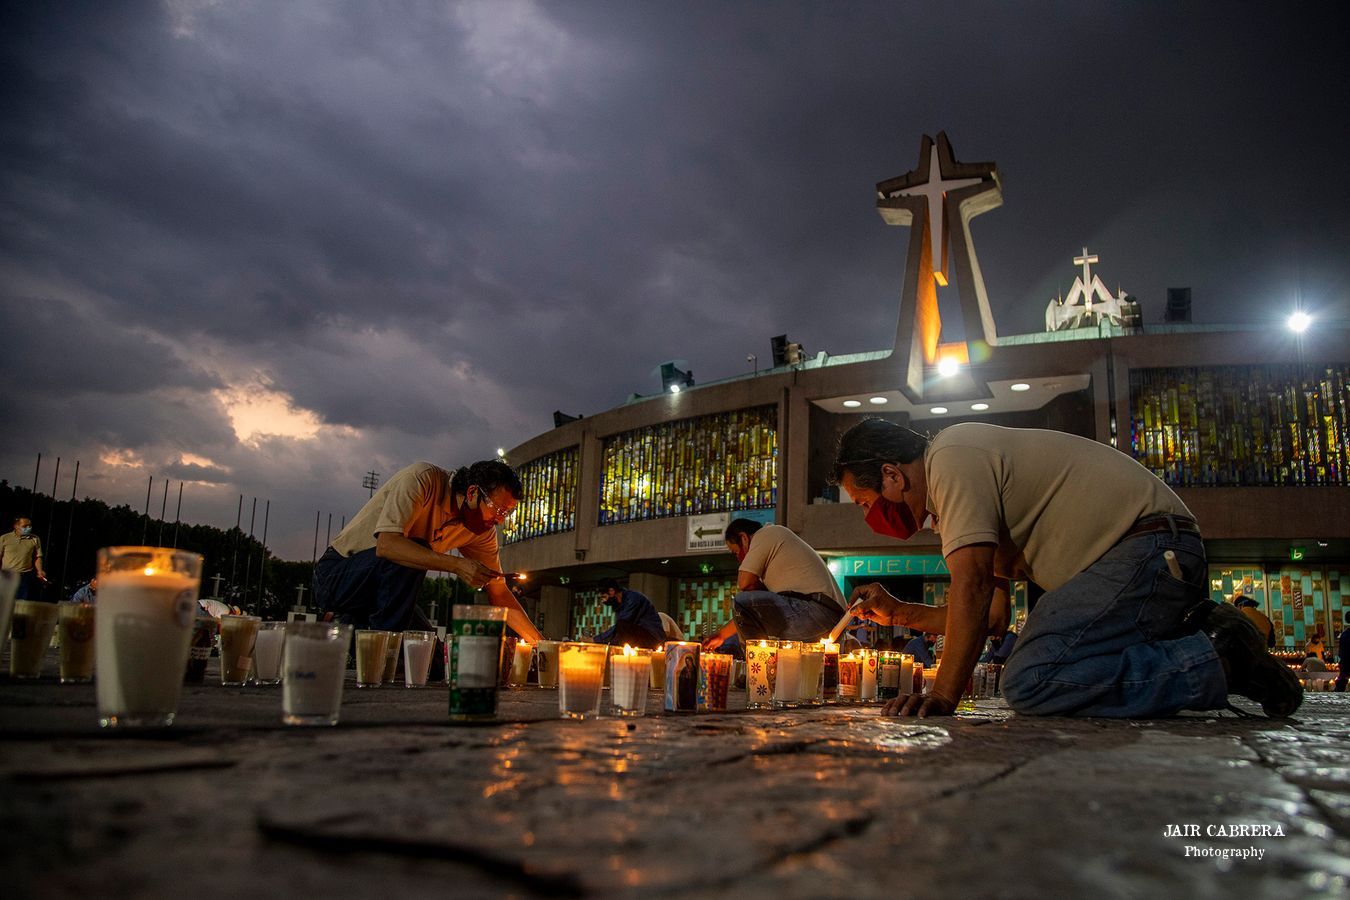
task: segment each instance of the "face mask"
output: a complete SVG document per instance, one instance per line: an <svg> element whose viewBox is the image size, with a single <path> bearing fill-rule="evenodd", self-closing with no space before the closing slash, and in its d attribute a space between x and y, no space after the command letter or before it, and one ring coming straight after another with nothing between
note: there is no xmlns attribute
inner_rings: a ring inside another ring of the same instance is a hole
<svg viewBox="0 0 1350 900"><path fill-rule="evenodd" d="M21 535L26 536L30 535L32 531L32 526L23 526L20 531Z"/></svg>
<svg viewBox="0 0 1350 900"><path fill-rule="evenodd" d="M893 501L879 494L869 510L865 518L866 523L875 533L896 538L900 540L908 540L920 529L907 505Z"/></svg>

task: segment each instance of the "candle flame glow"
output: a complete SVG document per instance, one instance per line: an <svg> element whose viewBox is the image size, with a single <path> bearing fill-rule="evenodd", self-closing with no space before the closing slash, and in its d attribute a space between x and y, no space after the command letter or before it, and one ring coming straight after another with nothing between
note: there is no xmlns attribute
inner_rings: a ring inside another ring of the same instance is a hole
<svg viewBox="0 0 1350 900"><path fill-rule="evenodd" d="M623 656L635 656L636 654L635 650L628 644L625 644L623 648Z"/></svg>

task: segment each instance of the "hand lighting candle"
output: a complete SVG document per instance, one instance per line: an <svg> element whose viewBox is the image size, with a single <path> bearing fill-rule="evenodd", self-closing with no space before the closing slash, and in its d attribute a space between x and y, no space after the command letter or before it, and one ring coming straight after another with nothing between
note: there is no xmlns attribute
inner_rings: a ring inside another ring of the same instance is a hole
<svg viewBox="0 0 1350 900"><path fill-rule="evenodd" d="M611 670L611 702L616 713L621 716L644 716L651 670L650 650L637 649L625 644L620 652L613 653L610 658Z"/></svg>

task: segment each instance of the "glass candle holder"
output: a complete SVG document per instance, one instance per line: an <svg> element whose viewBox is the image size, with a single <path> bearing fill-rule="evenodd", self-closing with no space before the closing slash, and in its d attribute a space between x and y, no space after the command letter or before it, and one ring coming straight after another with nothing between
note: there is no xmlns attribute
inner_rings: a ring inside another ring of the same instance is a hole
<svg viewBox="0 0 1350 900"><path fill-rule="evenodd" d="M526 686L535 648L527 640L521 639L514 645L508 677L508 684L513 688L522 688Z"/></svg>
<svg viewBox="0 0 1350 900"><path fill-rule="evenodd" d="M382 683L393 683L397 672L402 641L402 632L386 632L385 662L382 677Z"/></svg>
<svg viewBox="0 0 1350 900"><path fill-rule="evenodd" d="M148 547L112 547L99 550L97 568L100 585L95 631L96 696L101 727L153 727L170 725L175 717L186 669L199 589L202 557L195 553Z"/></svg>
<svg viewBox="0 0 1350 900"><path fill-rule="evenodd" d="M281 621L264 621L260 623L254 645L253 682L260 685L276 685L282 681L282 663L287 622Z"/></svg>
<svg viewBox="0 0 1350 900"><path fill-rule="evenodd" d="M859 702L861 671L861 659L855 651L841 655L838 662L839 674L838 699L840 703L854 704Z"/></svg>
<svg viewBox="0 0 1350 900"><path fill-rule="evenodd" d="M775 687L773 695L773 705L775 709L796 707L800 702L800 694L802 642L785 640L779 642L777 657L777 666Z"/></svg>
<svg viewBox="0 0 1350 900"><path fill-rule="evenodd" d="M822 694L824 655L824 647L819 643L804 643L800 647L799 680L799 693L798 704L802 706L820 706L823 702Z"/></svg>
<svg viewBox="0 0 1350 900"><path fill-rule="evenodd" d="M906 696L914 693L914 658L912 654L900 653L900 660L899 686L898 690L899 696Z"/></svg>
<svg viewBox="0 0 1350 900"><path fill-rule="evenodd" d="M77 603L60 603L58 629L60 637L59 660L60 683L84 683L92 680L94 667L94 641L96 608L93 604Z"/></svg>
<svg viewBox="0 0 1350 900"><path fill-rule="evenodd" d="M59 621L59 605L35 600L17 600L11 620L9 675L14 678L33 679L40 677L42 665Z"/></svg>
<svg viewBox="0 0 1350 900"><path fill-rule="evenodd" d="M366 688L379 687L383 680L383 675L386 663L386 651L389 632L371 629L359 629L355 631L356 681L358 688Z"/></svg>
<svg viewBox="0 0 1350 900"><path fill-rule="evenodd" d="M621 716L641 716L645 713L651 670L651 651L624 645L621 651L617 650L610 655L611 679L611 703L616 713Z"/></svg>
<svg viewBox="0 0 1350 900"><path fill-rule="evenodd" d="M599 717L605 664L609 649L608 645L579 642L564 642L559 647L559 709L562 717L581 719Z"/></svg>
<svg viewBox="0 0 1350 900"><path fill-rule="evenodd" d="M698 708L698 686L700 678L700 661L701 645L697 642L682 642L670 641L665 644L666 665L664 698L666 711L677 712L696 712Z"/></svg>
<svg viewBox="0 0 1350 900"><path fill-rule="evenodd" d="M560 641L542 640L537 644L537 669L540 688L556 689L558 682L558 656Z"/></svg>
<svg viewBox="0 0 1350 900"><path fill-rule="evenodd" d="M839 698L839 645L827 638L820 642L823 653L822 676L822 698L825 703L837 703Z"/></svg>
<svg viewBox="0 0 1350 900"><path fill-rule="evenodd" d="M438 636L436 632L411 630L403 632L402 639L403 661L406 687L411 688L425 687Z"/></svg>
<svg viewBox="0 0 1350 900"><path fill-rule="evenodd" d="M666 676L666 654L665 643L660 647L650 652L650 662L651 678L650 685L652 689L664 692Z"/></svg>
<svg viewBox="0 0 1350 900"><path fill-rule="evenodd" d="M869 649L863 649L858 651L861 667L861 673L859 693L859 701L864 703L876 701L878 697L878 656L877 651Z"/></svg>
<svg viewBox="0 0 1350 900"><path fill-rule="evenodd" d="M449 644L447 673L450 685L449 713L451 720L460 721L490 719L496 716L497 689L503 637L508 609L504 607L468 604L452 605L452 623L448 633Z"/></svg>
<svg viewBox="0 0 1350 900"><path fill-rule="evenodd" d="M779 641L763 639L750 641L745 645L746 663L746 675L747 709L772 708L777 669L777 661Z"/></svg>
<svg viewBox="0 0 1350 900"><path fill-rule="evenodd" d="M284 724L292 726L333 726L338 722L346 668L347 651L352 639L352 625L332 623L289 622L285 624L286 639L283 645L283 671L282 705Z"/></svg>
<svg viewBox="0 0 1350 900"><path fill-rule="evenodd" d="M899 693L901 666L900 653L891 651L881 651L878 655L878 666L877 695L879 700L887 700L897 697Z"/></svg>
<svg viewBox="0 0 1350 900"><path fill-rule="evenodd" d="M713 653L700 653L700 669L698 699L698 710L712 712L726 711L733 657L729 654Z"/></svg>

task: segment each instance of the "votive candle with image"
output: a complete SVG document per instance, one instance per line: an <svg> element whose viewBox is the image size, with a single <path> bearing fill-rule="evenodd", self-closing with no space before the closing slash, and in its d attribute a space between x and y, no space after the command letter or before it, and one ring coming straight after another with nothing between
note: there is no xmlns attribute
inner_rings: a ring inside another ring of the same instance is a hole
<svg viewBox="0 0 1350 900"><path fill-rule="evenodd" d="M772 708L776 676L779 642L775 640L762 639L749 641L745 647L746 661L746 670L747 709Z"/></svg>
<svg viewBox="0 0 1350 900"><path fill-rule="evenodd" d="M558 655L560 642L551 640L541 640L537 645L537 667L539 687L553 689L557 687L558 679Z"/></svg>
<svg viewBox="0 0 1350 900"><path fill-rule="evenodd" d="M861 673L861 662L859 657L854 651L841 656L839 660L839 676L838 697L840 703L857 703L859 699L859 692Z"/></svg>

